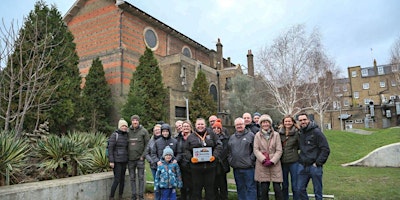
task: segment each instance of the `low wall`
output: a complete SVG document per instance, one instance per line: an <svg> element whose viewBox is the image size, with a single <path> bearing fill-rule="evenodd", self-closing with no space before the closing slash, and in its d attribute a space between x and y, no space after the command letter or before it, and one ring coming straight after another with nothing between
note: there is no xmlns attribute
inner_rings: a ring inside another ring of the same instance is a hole
<svg viewBox="0 0 400 200"><path fill-rule="evenodd" d="M103 173L92 174L60 179L28 183L0 187L0 200L28 200L32 199L51 200L61 199L64 200L107 200L110 193L113 177L113 172L105 172ZM129 198L131 195L129 179L129 175L127 173L125 180L124 198Z"/></svg>

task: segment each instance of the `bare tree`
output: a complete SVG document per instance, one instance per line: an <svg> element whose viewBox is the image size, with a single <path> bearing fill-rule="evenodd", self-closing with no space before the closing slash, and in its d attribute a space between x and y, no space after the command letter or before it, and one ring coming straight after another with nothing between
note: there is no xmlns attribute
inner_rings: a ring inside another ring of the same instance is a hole
<svg viewBox="0 0 400 200"><path fill-rule="evenodd" d="M394 79L396 80L398 88L400 89L400 35L393 44L391 48L391 61L390 61L392 66L393 76L394 74ZM393 70L394 69L396 70Z"/></svg>
<svg viewBox="0 0 400 200"><path fill-rule="evenodd" d="M51 62L50 53L57 44L50 45L52 38L51 34L44 33L38 31L38 24L35 24L33 31L29 32L25 31L21 31L17 32L13 24L8 29L4 22L0 28L0 54L1 71L0 78L0 114L0 119L4 120L4 129L8 130L12 129L16 130L17 136L20 136L27 113L32 110L38 113L51 107L51 98L52 94L58 85L52 80L52 73L57 69L57 65L50 69L47 65ZM28 34L34 34L34 37L28 37ZM33 44L28 47L27 43Z"/></svg>
<svg viewBox="0 0 400 200"><path fill-rule="evenodd" d="M339 71L332 60L327 57L324 53L320 51L321 52L315 52L311 60L311 65L314 66L314 70L310 74L311 78L310 81L311 87L309 87L310 91L308 98L309 106L319 115L320 121L320 127L322 131L324 127L323 124L324 114L332 104L333 100L336 98L332 92L334 85L334 78L338 77Z"/></svg>
<svg viewBox="0 0 400 200"><path fill-rule="evenodd" d="M295 25L275 39L272 45L264 47L259 51L258 60L259 73L265 77L267 89L271 91L273 100L266 99L266 102L273 104L269 106L275 107L282 115L290 114L294 115L305 109L313 109L314 107L323 108L329 100L319 101L319 105L315 106L316 102L314 98L309 97L316 92L320 92L318 80L325 75L327 68L331 63L325 54L321 43L319 31L315 28L308 36L304 25Z"/></svg>

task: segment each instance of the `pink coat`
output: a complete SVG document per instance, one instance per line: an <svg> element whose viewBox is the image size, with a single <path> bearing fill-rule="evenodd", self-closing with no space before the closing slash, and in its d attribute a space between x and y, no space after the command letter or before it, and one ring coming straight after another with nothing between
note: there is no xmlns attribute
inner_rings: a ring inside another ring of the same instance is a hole
<svg viewBox="0 0 400 200"><path fill-rule="evenodd" d="M267 140L260 131L255 135L254 142L254 147L253 151L256 157L255 174L255 181L262 182L283 182L282 170L281 165L280 159L282 154L282 147L280 137L278 132L273 131L268 141ZM264 156L263 152L269 152L269 156L270 160L275 164L269 167L266 167L262 165L263 160L267 158Z"/></svg>

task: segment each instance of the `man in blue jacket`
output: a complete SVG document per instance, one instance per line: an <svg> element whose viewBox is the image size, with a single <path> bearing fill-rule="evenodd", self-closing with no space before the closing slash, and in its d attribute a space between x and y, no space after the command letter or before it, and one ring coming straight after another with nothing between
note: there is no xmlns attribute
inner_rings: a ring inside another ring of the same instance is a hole
<svg viewBox="0 0 400 200"><path fill-rule="evenodd" d="M308 200L307 187L310 178L312 181L316 200L322 200L322 190L323 186L322 182L323 166L327 160L330 153L330 149L326 138L322 132L319 128L314 122L309 120L307 113L302 113L298 115L298 119L301 127L301 131L299 139L299 145L300 149L299 160L300 165L299 168L298 182L300 197L302 200L306 199Z"/></svg>

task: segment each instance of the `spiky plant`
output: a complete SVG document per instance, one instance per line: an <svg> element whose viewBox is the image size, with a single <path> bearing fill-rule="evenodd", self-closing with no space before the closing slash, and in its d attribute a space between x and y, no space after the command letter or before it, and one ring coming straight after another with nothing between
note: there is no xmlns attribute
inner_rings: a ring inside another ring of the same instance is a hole
<svg viewBox="0 0 400 200"><path fill-rule="evenodd" d="M10 177L15 173L19 172L26 163L22 161L24 161L27 156L29 152L30 148L29 144L24 140L15 138L15 134L13 131L9 132L1 131L0 134L0 186L5 185L10 185Z"/></svg>

